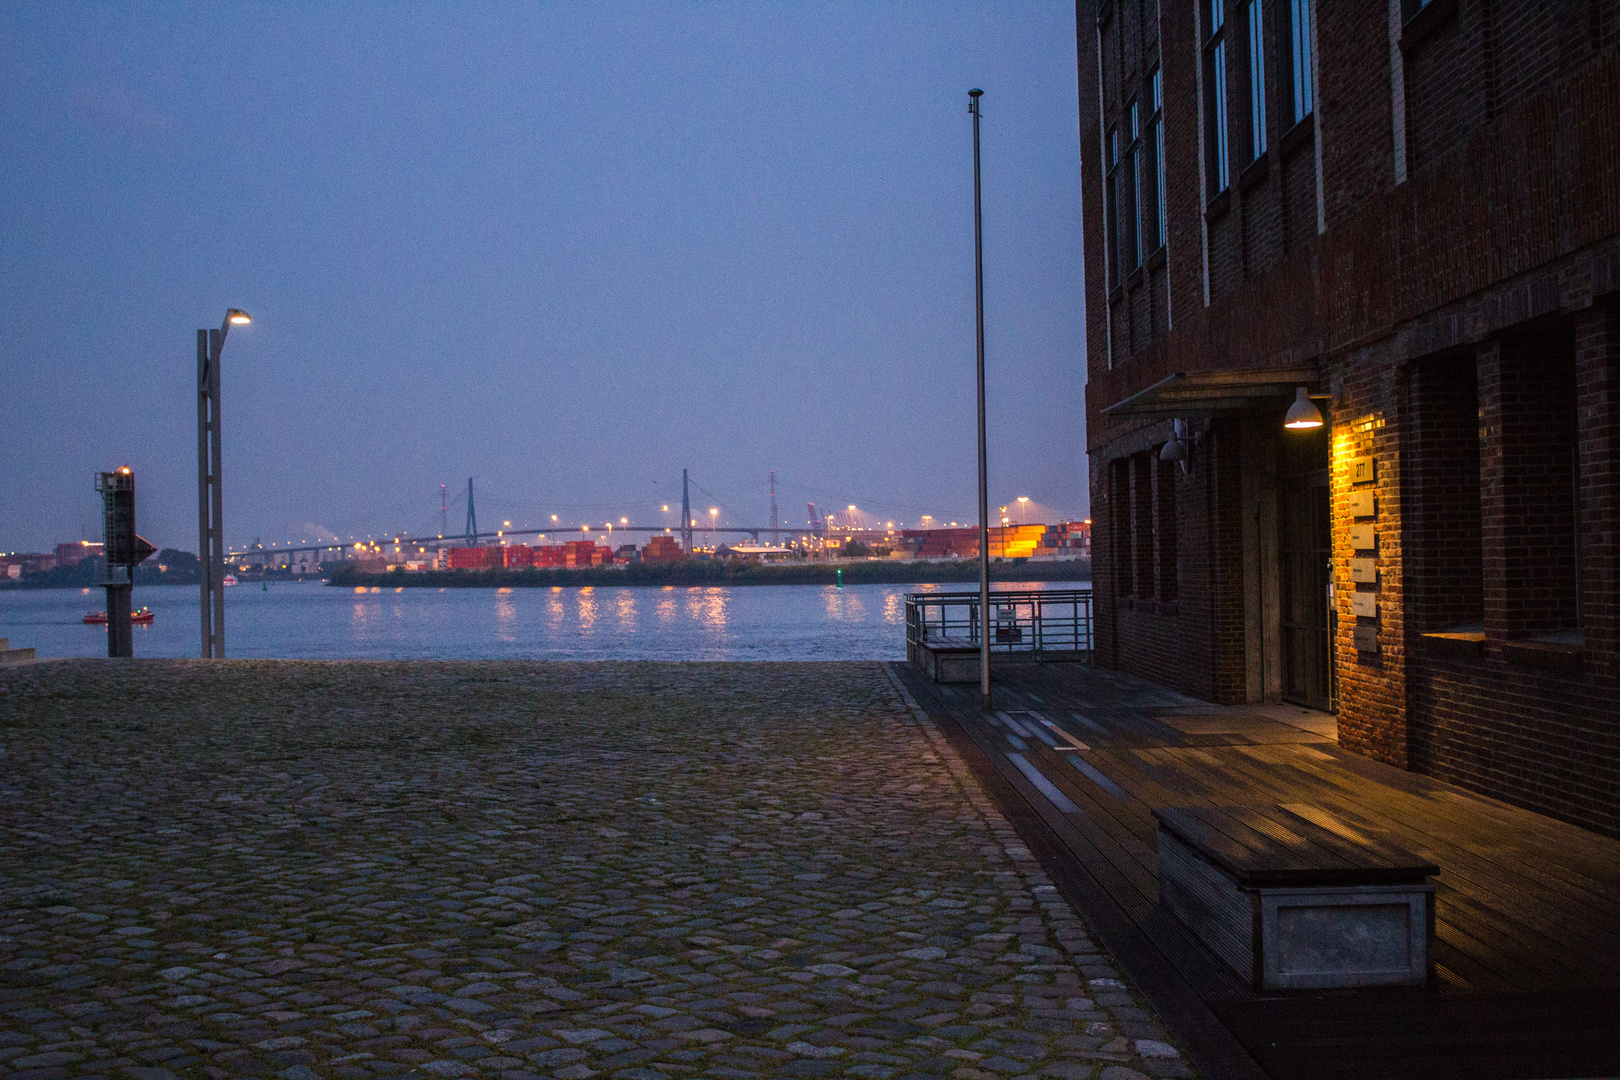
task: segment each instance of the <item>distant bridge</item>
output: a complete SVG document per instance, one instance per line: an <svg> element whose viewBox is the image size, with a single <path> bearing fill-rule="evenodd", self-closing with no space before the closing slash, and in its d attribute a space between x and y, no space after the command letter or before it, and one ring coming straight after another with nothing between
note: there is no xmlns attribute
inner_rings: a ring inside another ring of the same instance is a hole
<svg viewBox="0 0 1620 1080"><path fill-rule="evenodd" d="M404 536L382 539L352 540L292 546L270 546L227 552L228 559L254 558L285 553L343 551L349 549L369 549L420 547L475 546L482 541L524 536L542 536L571 533L612 538L615 533L647 533L679 535L679 528L672 526L606 525L598 526L582 525L527 529L508 529L464 535L420 537ZM726 533L747 535L757 542L761 533L773 532L769 527L708 527L692 526L693 535ZM810 535L810 530L779 529L774 531Z"/></svg>

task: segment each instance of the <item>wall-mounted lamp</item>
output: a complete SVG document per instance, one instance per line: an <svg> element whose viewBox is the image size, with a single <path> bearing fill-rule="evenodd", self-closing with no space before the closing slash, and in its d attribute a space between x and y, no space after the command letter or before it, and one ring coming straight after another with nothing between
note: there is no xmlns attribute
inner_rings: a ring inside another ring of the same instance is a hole
<svg viewBox="0 0 1620 1080"><path fill-rule="evenodd" d="M1187 421L1174 418L1171 436L1161 449L1159 456L1160 461L1179 462L1184 473L1189 469L1190 452L1188 444L1190 440Z"/></svg>
<svg viewBox="0 0 1620 1080"><path fill-rule="evenodd" d="M1298 431L1313 430L1322 427L1324 422L1321 412L1309 399L1307 387L1301 386L1296 388L1296 398L1287 411L1284 425L1286 429Z"/></svg>

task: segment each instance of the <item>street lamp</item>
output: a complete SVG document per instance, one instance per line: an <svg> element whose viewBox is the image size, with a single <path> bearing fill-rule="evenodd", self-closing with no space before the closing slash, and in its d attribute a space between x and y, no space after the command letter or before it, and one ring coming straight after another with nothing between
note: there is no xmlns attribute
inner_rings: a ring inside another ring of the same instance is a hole
<svg viewBox="0 0 1620 1080"><path fill-rule="evenodd" d="M1017 501L1020 505L1020 525L1027 524L1027 505L1030 501L1028 497L1017 497Z"/></svg>
<svg viewBox="0 0 1620 1080"><path fill-rule="evenodd" d="M220 415L220 356L229 327L250 324L250 315L238 308L229 308L219 330L201 329L197 330L198 398L199 557L201 652L203 658L224 658L224 561L221 434Z"/></svg>
<svg viewBox="0 0 1620 1080"><path fill-rule="evenodd" d="M717 508L711 508L710 512L711 516L711 549L716 549L716 535L717 515L718 511Z"/></svg>
<svg viewBox="0 0 1620 1080"><path fill-rule="evenodd" d="M991 707L990 658L989 559L985 385L985 342L984 319L980 157L980 117L979 100L984 91L976 88L969 91L973 128L976 314L977 358L977 403L979 498L979 551L980 561L979 616L981 706L987 712Z"/></svg>

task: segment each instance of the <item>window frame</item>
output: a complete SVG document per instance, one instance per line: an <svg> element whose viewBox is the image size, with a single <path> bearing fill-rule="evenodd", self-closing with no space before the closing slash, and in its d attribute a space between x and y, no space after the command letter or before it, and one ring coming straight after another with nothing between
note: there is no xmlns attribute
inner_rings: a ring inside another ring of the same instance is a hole
<svg viewBox="0 0 1620 1080"><path fill-rule="evenodd" d="M1251 162L1264 157L1269 149L1266 91L1266 74L1263 9L1261 0L1250 0L1245 11L1250 124L1251 132Z"/></svg>
<svg viewBox="0 0 1620 1080"><path fill-rule="evenodd" d="M1155 184L1155 211L1154 218L1155 252L1167 245L1167 210L1166 171L1164 159L1164 137L1162 67L1156 64L1149 75L1149 88L1152 111L1148 121L1153 134L1153 168Z"/></svg>
<svg viewBox="0 0 1620 1080"><path fill-rule="evenodd" d="M1228 133L1229 102L1228 97L1228 55L1225 10L1226 0L1204 0L1205 25L1208 32L1202 47L1203 69L1205 88L1205 120L1210 136L1206 141L1209 198L1215 198L1230 189L1232 177Z"/></svg>
<svg viewBox="0 0 1620 1080"><path fill-rule="evenodd" d="M1121 159L1118 124L1108 126L1104 136L1107 156L1107 162L1105 192L1108 205L1106 209L1106 241L1108 248L1108 268L1112 279L1110 291L1121 286L1124 279L1119 230L1119 183Z"/></svg>
<svg viewBox="0 0 1620 1080"><path fill-rule="evenodd" d="M1314 113L1313 28L1314 17L1313 0L1288 0L1291 107L1292 121L1296 126Z"/></svg>

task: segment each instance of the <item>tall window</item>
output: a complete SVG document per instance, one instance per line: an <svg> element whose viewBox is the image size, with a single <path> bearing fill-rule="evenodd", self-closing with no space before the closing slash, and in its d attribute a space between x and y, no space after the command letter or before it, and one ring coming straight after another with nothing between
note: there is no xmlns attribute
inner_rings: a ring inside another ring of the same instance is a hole
<svg viewBox="0 0 1620 1080"><path fill-rule="evenodd" d="M1120 155L1119 132L1117 128L1110 128L1107 136L1108 156L1107 196L1108 200L1107 217L1108 244L1111 250L1115 285L1121 284L1125 273L1119 226L1120 210Z"/></svg>
<svg viewBox="0 0 1620 1080"><path fill-rule="evenodd" d="M1250 0L1247 9L1249 88L1252 140L1252 160L1257 160L1265 154L1267 146L1265 89L1265 64L1261 0Z"/></svg>
<svg viewBox="0 0 1620 1080"><path fill-rule="evenodd" d="M1166 198L1166 179L1164 154L1162 72L1156 68L1151 77L1152 113L1150 124L1153 136L1153 153L1155 189L1155 249L1162 247L1167 243Z"/></svg>
<svg viewBox="0 0 1620 1080"><path fill-rule="evenodd" d="M1139 102L1133 99L1128 106L1130 145L1127 165L1129 172L1128 180L1131 190L1131 204L1126 236L1128 267L1132 271L1141 264L1142 176L1141 161L1142 151Z"/></svg>
<svg viewBox="0 0 1620 1080"><path fill-rule="evenodd" d="M1290 0L1290 26L1293 102L1293 120L1296 124L1312 113L1314 106L1314 94L1312 78L1312 55L1311 0Z"/></svg>
<svg viewBox="0 0 1620 1080"><path fill-rule="evenodd" d="M1209 36L1204 48L1205 58L1204 71L1205 83L1208 165L1211 196L1225 191L1229 185L1229 161L1227 123L1227 87L1224 0L1207 0Z"/></svg>

